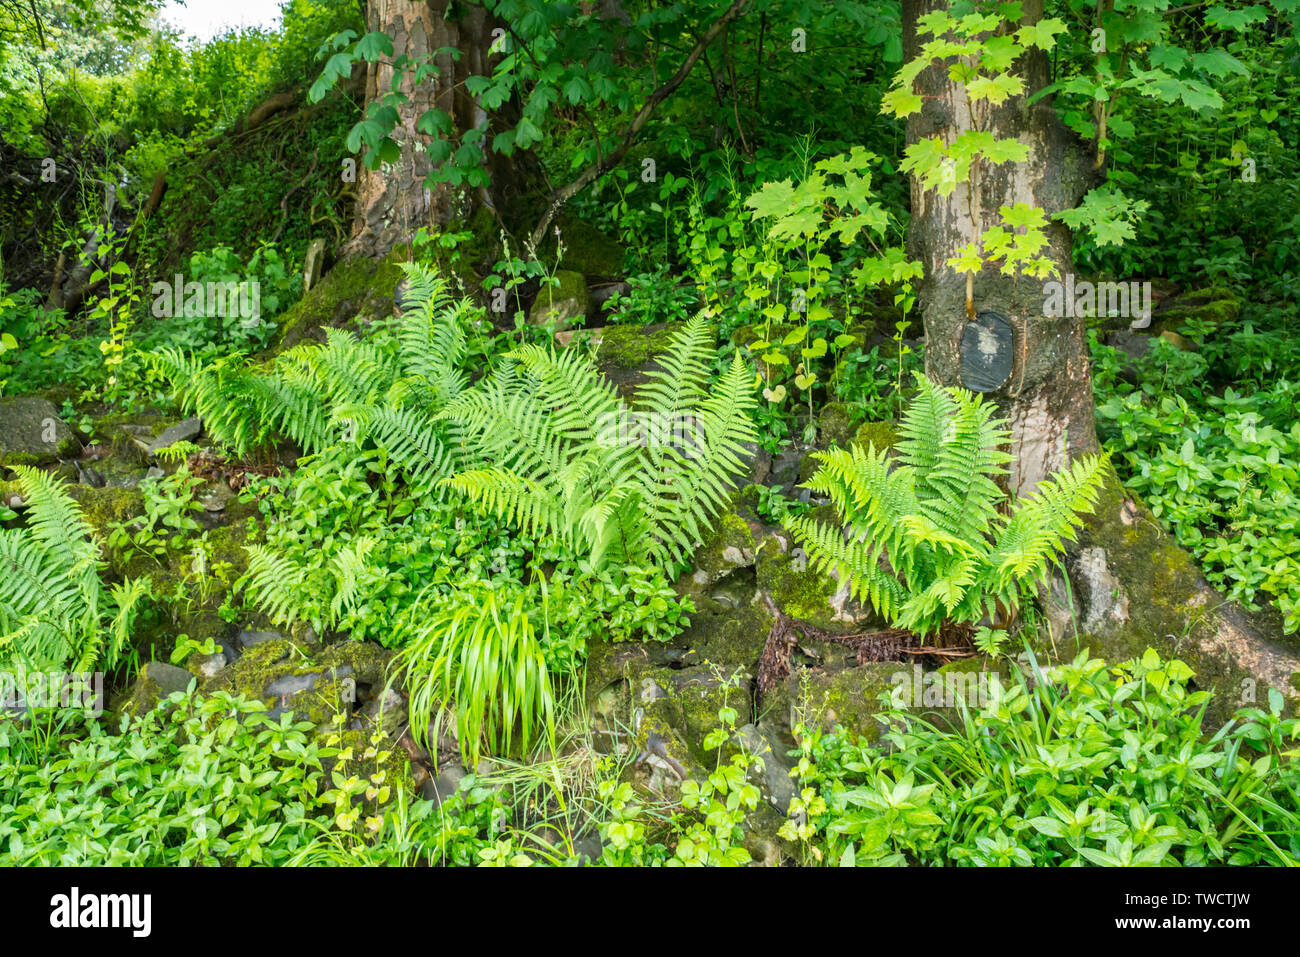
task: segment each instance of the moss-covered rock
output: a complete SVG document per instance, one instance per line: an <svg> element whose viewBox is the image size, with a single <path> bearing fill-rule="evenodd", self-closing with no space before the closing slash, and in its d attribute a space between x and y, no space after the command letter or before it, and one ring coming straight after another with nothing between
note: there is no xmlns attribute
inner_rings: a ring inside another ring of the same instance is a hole
<svg viewBox="0 0 1300 957"><path fill-rule="evenodd" d="M737 570L754 565L758 547L758 535L762 535L762 524L742 494L737 494L733 499L732 507L721 514L703 543L692 556L693 571L681 578L683 587L695 597Z"/></svg>
<svg viewBox="0 0 1300 957"><path fill-rule="evenodd" d="M0 398L0 466L29 465L45 465L74 455L81 449L68 425L59 417L58 410L49 400L34 396Z"/></svg>
<svg viewBox="0 0 1300 957"><path fill-rule="evenodd" d="M1153 333L1159 335L1166 332L1177 333L1188 320L1194 318L1207 321L1220 329L1235 325L1240 318L1241 310L1240 299L1229 286L1216 285L1204 289L1189 291L1163 304L1153 326Z"/></svg>
<svg viewBox="0 0 1300 957"><path fill-rule="evenodd" d="M570 214L563 214L557 224L564 246L564 254L560 264L566 269L575 271L585 276L611 279L623 274L624 251L622 246L607 236L593 225ZM554 256L555 242L553 238L548 238L542 249L543 257Z"/></svg>
<svg viewBox="0 0 1300 957"><path fill-rule="evenodd" d="M822 408L818 416L817 448L825 449L834 446L844 447L849 443L856 431L854 421L848 406L840 402L828 402Z"/></svg>
<svg viewBox="0 0 1300 957"><path fill-rule="evenodd" d="M557 329L565 329L583 322L590 308L591 300L583 273L560 269L555 275L558 285L543 284L529 311L528 322L535 325L551 326Z"/></svg>
<svg viewBox="0 0 1300 957"><path fill-rule="evenodd" d="M277 320L278 326L273 341L272 352L281 352L309 338L318 337L318 330L324 327L341 327L359 318L363 321L374 321L392 315L395 308L394 293L403 275L399 264L409 259L409 247L399 246L383 259L377 260L364 256L354 256L341 260L305 295Z"/></svg>
<svg viewBox="0 0 1300 957"><path fill-rule="evenodd" d="M654 359L669 350L672 337L681 327L680 323L647 326L623 325L610 325L603 329L595 357L596 366L616 388L625 401L631 399L639 387L649 380L646 373L658 367Z"/></svg>
<svg viewBox="0 0 1300 957"><path fill-rule="evenodd" d="M84 517L101 541L106 541L110 527L116 523L125 522L143 515L145 510L143 496L137 489L108 487L96 488L85 485L70 485L68 489L69 494L80 506Z"/></svg>
<svg viewBox="0 0 1300 957"><path fill-rule="evenodd" d="M897 444L900 438L895 423L891 421L863 423L856 431L851 442L852 446L865 449L874 447L877 451L893 449Z"/></svg>
<svg viewBox="0 0 1300 957"><path fill-rule="evenodd" d="M879 738L880 726L874 717L886 709L879 696L887 694L896 683L895 677L905 666L895 662L881 662L840 670L796 669L782 682L761 698L759 708L760 725L790 748L794 746L793 729L800 724L811 727L818 726L828 730L838 726L870 740Z"/></svg>

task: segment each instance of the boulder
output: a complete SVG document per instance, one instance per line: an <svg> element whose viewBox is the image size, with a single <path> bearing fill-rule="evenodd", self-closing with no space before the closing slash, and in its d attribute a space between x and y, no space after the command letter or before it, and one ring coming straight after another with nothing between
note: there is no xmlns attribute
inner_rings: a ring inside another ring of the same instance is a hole
<svg viewBox="0 0 1300 957"><path fill-rule="evenodd" d="M80 452L80 445L69 426L61 419L55 406L46 399L33 396L0 398L0 466L50 464L61 458L72 457Z"/></svg>
<svg viewBox="0 0 1300 957"><path fill-rule="evenodd" d="M1152 334L1159 335L1165 332L1178 333L1189 319L1199 319L1209 322L1216 328L1228 327L1236 324L1240 317L1241 307L1240 299L1230 287L1218 285L1202 289L1189 291L1160 303L1153 318Z"/></svg>

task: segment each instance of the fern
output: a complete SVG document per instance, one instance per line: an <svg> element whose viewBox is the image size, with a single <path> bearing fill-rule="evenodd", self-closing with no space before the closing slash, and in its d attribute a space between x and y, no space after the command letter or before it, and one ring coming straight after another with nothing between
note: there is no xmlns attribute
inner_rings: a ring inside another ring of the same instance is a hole
<svg viewBox="0 0 1300 957"><path fill-rule="evenodd" d="M1104 457L1082 456L1015 505L1008 518L998 511L1007 497L995 482L1010 457L1000 449L1010 438L1003 422L994 418L992 406L962 389L942 389L919 375L919 392L902 419L896 464L881 450L856 448L815 453L822 466L805 487L829 498L846 521L843 528L803 516L787 518L786 527L805 544L815 568L846 578L855 597L868 602L896 626L929 636L948 623L974 624L1000 604L1013 609L1030 594L1030 585L1044 581L1050 563L1074 536L1079 516L1093 508L1103 479Z"/></svg>
<svg viewBox="0 0 1300 957"><path fill-rule="evenodd" d="M327 329L325 344L305 343L288 350L269 365L258 367L238 353L205 364L175 349L164 349L150 356L154 368L173 383L174 397L184 410L201 416L208 434L244 457L277 434L287 437L308 453L319 452L336 443L370 441L382 448L412 483L428 488L453 472L459 436L436 414L465 389L465 326L474 320L474 310L468 301L452 302L445 281L420 265L403 264L410 287L393 335L363 342L344 330Z"/></svg>
<svg viewBox="0 0 1300 957"><path fill-rule="evenodd" d="M16 663L30 669L88 671L98 665L110 667L117 662L128 642L133 617L148 594L149 579L129 580L107 591L100 582L99 550L76 502L70 498L62 481L34 468L16 466L14 470L28 505L25 528L0 531L0 663Z"/></svg>
<svg viewBox="0 0 1300 957"><path fill-rule="evenodd" d="M745 445L754 441L752 373L738 356L709 391L706 372L714 341L705 320L698 316L675 335L659 367L629 407L587 359L577 352L527 345L510 354L505 368L449 405L442 417L461 424L473 450L474 465L444 482L530 534L546 534L588 555L596 568L611 562L680 566L715 517L744 467Z"/></svg>

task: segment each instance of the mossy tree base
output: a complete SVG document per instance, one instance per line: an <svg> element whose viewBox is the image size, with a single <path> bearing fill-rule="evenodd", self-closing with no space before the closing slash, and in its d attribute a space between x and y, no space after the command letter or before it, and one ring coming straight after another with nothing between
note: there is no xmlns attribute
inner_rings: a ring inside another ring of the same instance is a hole
<svg viewBox="0 0 1300 957"><path fill-rule="evenodd" d="M1059 576L1046 601L1048 625L1036 640L1037 650L1055 660L1069 659L1083 649L1110 662L1140 657L1149 646L1165 657L1179 657L1195 670L1197 687L1216 691L1209 718L1221 724L1236 708L1266 702L1269 688L1300 702L1300 648L1266 632L1206 582L1193 557L1160 528L1152 513L1122 486L1112 470L1093 516L1089 518L1068 558L1069 583Z"/></svg>

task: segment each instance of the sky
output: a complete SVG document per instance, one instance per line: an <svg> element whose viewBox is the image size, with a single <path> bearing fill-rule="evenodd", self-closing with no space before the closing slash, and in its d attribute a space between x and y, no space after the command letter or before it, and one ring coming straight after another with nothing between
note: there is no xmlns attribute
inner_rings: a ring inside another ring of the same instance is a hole
<svg viewBox="0 0 1300 957"><path fill-rule="evenodd" d="M188 0L184 6L174 0L170 0L162 9L164 19L176 25L185 33L202 40L209 39L226 28L234 26L273 26L279 22L279 0Z"/></svg>

